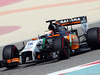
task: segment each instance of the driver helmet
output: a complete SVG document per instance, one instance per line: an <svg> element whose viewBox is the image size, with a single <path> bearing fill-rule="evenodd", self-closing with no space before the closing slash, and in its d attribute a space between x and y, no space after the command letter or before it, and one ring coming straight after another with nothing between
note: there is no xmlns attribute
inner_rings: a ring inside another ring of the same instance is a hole
<svg viewBox="0 0 100 75"><path fill-rule="evenodd" d="M48 36L52 36L54 34L52 30L47 30L46 32L45 30L45 35Z"/></svg>

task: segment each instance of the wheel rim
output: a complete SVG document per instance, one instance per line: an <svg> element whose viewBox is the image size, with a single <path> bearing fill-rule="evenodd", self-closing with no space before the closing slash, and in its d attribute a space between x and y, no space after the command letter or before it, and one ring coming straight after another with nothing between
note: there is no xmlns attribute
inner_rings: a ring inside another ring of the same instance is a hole
<svg viewBox="0 0 100 75"><path fill-rule="evenodd" d="M100 27L98 30L98 38L100 44Z"/></svg>
<svg viewBox="0 0 100 75"><path fill-rule="evenodd" d="M65 41L64 42L64 37L62 40L62 47L66 56L68 56L66 50L68 48ZM64 45L65 45L65 46L64 47Z"/></svg>
<svg viewBox="0 0 100 75"><path fill-rule="evenodd" d="M19 54L15 45L13 48L13 53L12 53L14 58L19 58Z"/></svg>

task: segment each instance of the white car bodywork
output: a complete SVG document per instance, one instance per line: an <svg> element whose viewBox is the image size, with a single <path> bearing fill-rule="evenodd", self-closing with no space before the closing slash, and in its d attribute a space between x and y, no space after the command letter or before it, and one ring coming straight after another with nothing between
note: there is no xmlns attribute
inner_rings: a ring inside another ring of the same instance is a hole
<svg viewBox="0 0 100 75"><path fill-rule="evenodd" d="M36 52L40 52L41 48L42 50L43 39L36 39L38 40L33 40L28 42L25 47L20 53L21 56L23 52L31 51L32 53L33 62L34 60L35 62L35 58ZM38 47L38 45L39 45L39 46Z"/></svg>

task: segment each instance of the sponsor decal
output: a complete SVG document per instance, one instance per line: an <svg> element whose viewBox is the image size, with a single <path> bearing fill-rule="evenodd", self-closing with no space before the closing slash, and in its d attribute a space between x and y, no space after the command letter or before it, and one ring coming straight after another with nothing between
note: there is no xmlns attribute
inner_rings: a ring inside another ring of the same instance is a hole
<svg viewBox="0 0 100 75"><path fill-rule="evenodd" d="M29 43L28 45L33 45L33 43Z"/></svg>

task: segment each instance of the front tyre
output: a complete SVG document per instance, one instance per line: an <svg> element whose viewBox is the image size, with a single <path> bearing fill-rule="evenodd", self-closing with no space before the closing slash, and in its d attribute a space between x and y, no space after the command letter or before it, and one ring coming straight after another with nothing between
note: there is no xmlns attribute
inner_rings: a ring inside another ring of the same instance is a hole
<svg viewBox="0 0 100 75"><path fill-rule="evenodd" d="M66 39L62 37L55 37L53 43L53 48L57 53L58 51L58 59L60 60L68 58L67 59L71 56L70 55L69 51L70 51L69 45L67 39Z"/></svg>
<svg viewBox="0 0 100 75"><path fill-rule="evenodd" d="M17 48L15 47L17 46L12 45L8 45L4 47L3 52L3 60L7 60L15 58L19 58L19 53ZM18 63L10 63L12 64L7 64L7 66L5 67L9 68L13 68L18 66Z"/></svg>
<svg viewBox="0 0 100 75"><path fill-rule="evenodd" d="M22 53L22 63L25 64L26 62L26 58L27 52L23 52L25 53Z"/></svg>

